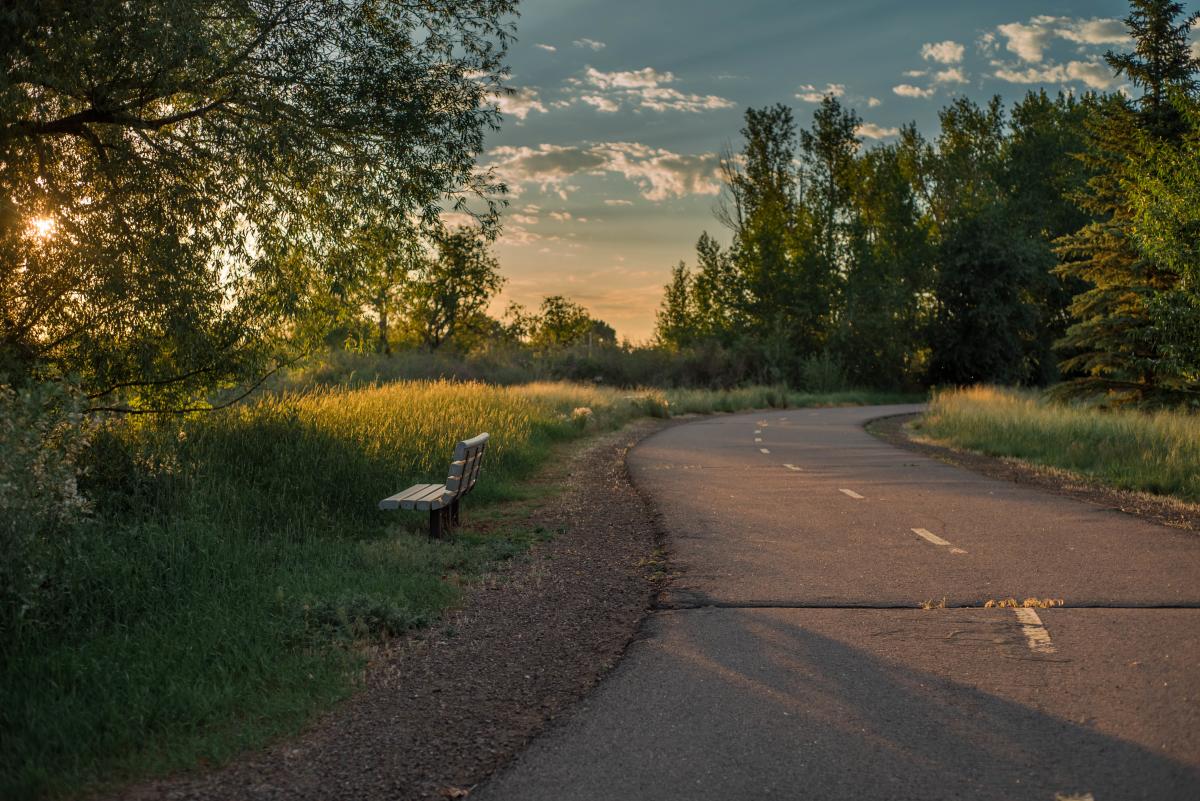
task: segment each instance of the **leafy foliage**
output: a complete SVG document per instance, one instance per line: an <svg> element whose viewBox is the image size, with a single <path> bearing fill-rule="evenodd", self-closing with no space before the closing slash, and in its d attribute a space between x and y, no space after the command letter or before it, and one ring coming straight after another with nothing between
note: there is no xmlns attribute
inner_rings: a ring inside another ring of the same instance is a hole
<svg viewBox="0 0 1200 801"><path fill-rule="evenodd" d="M213 0L166 4L144 0L6 4L0 16L0 365L15 375L79 375L94 407L177 406L201 392L244 377L295 342L301 320L327 311L327 298L351 282L360 260L349 257L363 228L407 230L415 223L433 227L445 201L492 194L494 182L473 170L485 129L498 123L497 110L483 100L499 86L513 3L508 0L434 0L417 4L386 0L329 3L322 0Z"/></svg>

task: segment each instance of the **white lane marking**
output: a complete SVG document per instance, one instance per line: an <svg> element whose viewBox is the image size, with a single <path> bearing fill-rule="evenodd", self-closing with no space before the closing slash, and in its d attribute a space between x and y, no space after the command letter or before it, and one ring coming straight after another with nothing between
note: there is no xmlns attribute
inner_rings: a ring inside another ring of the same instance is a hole
<svg viewBox="0 0 1200 801"><path fill-rule="evenodd" d="M754 440L756 443L760 443L764 440L760 437L755 437Z"/></svg>
<svg viewBox="0 0 1200 801"><path fill-rule="evenodd" d="M1029 648L1036 653L1052 654L1057 650L1051 641L1050 636L1035 610L1031 608L1015 608L1014 612L1021 626Z"/></svg>
<svg viewBox="0 0 1200 801"><path fill-rule="evenodd" d="M932 543L941 546L950 546L949 542L923 528L912 528L911 531Z"/></svg>
<svg viewBox="0 0 1200 801"><path fill-rule="evenodd" d="M794 471L800 471L803 469L793 464L784 463L784 467Z"/></svg>
<svg viewBox="0 0 1200 801"><path fill-rule="evenodd" d="M844 494L851 498L856 499L862 499L865 497L852 490L843 488L838 490Z"/></svg>
<svg viewBox="0 0 1200 801"><path fill-rule="evenodd" d="M967 554L966 550L954 546L949 542L942 538L923 528L912 528L911 531L921 537L933 544L940 546L948 546L951 554Z"/></svg>
<svg viewBox="0 0 1200 801"><path fill-rule="evenodd" d="M770 453L769 449L765 448L760 448L760 452L764 454L770 454Z"/></svg>
<svg viewBox="0 0 1200 801"><path fill-rule="evenodd" d="M759 429L755 429L754 434L761 434L763 430Z"/></svg>

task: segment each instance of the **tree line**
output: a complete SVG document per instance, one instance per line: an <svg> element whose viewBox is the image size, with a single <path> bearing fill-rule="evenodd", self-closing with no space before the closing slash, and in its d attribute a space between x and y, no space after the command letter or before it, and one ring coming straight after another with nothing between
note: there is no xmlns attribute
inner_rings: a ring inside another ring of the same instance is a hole
<svg viewBox="0 0 1200 801"><path fill-rule="evenodd" d="M1107 63L1141 95L1030 93L1007 109L998 96L983 104L959 97L940 111L938 134L927 140L912 124L901 129L895 142L863 148L859 116L833 96L823 98L808 128L799 128L789 107L778 105L745 111L741 150L722 158L723 189L716 217L732 234L728 248L704 232L697 243L694 267L681 263L674 269L657 317L657 342L676 353L708 353L711 368L729 377L805 384L832 372L859 386L900 387L986 383L1048 385L1063 395L1105 396L1111 401L1200 404L1200 151L1200 102L1189 34L1198 16L1167 0L1133 0L1127 20L1133 51L1106 54Z"/></svg>

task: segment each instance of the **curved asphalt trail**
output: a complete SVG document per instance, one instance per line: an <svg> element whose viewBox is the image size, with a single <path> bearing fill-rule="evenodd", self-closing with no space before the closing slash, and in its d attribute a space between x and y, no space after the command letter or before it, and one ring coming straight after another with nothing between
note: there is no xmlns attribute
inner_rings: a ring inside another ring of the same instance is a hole
<svg viewBox="0 0 1200 801"><path fill-rule="evenodd" d="M882 443L861 429L865 421L917 406L777 411L712 418L665 430L640 444L627 459L636 484L654 500L665 521L673 561L682 572L617 670L566 720L535 742L516 762L473 795L489 801L811 799L1023 799L1200 799L1200 538L1105 509L970 473ZM1062 597L1067 607L1028 612L978 608L987 598ZM915 605L945 598L948 609L920 610Z"/></svg>

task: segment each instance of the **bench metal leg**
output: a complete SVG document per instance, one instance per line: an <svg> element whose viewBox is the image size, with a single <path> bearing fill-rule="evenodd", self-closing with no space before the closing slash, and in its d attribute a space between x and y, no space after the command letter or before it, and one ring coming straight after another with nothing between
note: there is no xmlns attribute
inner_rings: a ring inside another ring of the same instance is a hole
<svg viewBox="0 0 1200 801"><path fill-rule="evenodd" d="M460 523L460 506L459 499L455 499L450 507L451 525L457 527Z"/></svg>
<svg viewBox="0 0 1200 801"><path fill-rule="evenodd" d="M444 533L443 528L443 523L445 516L444 509L430 511L429 533L432 538L441 538Z"/></svg>

